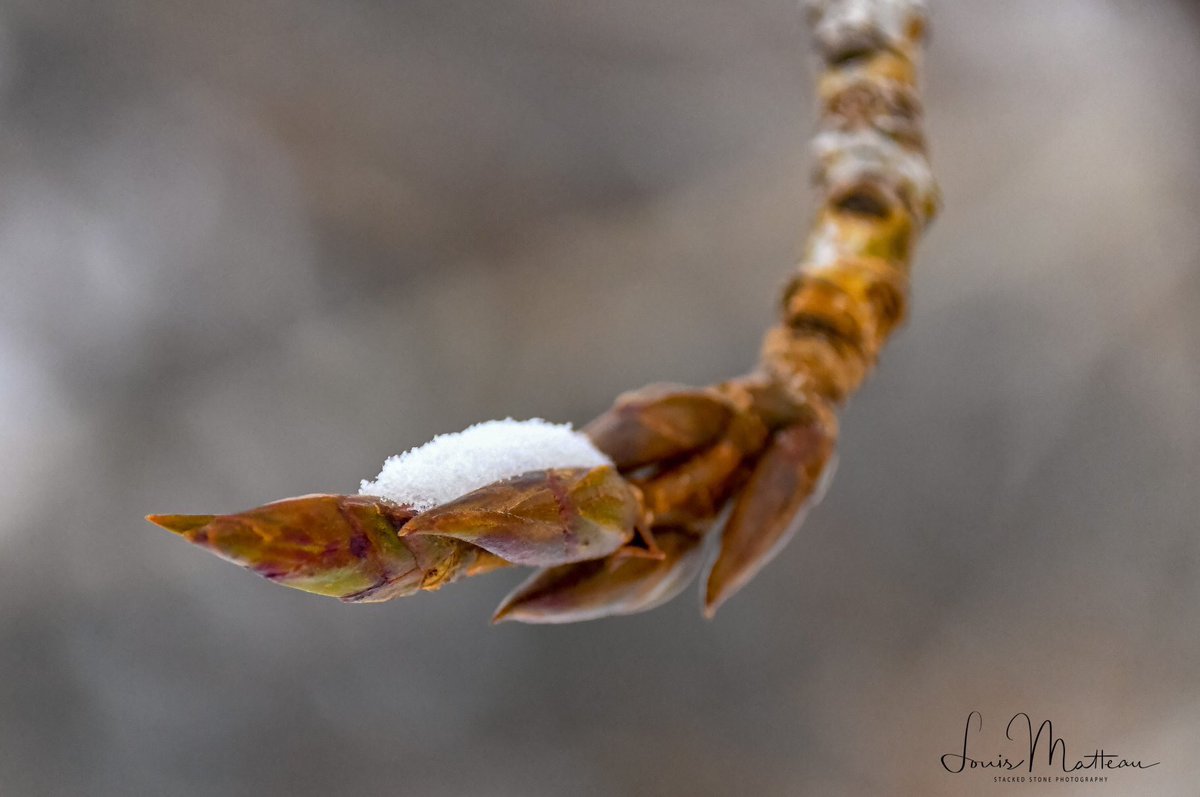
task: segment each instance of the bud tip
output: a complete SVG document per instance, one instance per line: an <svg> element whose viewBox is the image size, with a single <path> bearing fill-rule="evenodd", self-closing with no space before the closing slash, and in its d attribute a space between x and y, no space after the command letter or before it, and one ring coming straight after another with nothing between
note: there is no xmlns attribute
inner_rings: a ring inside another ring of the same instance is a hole
<svg viewBox="0 0 1200 797"><path fill-rule="evenodd" d="M156 515L152 514L145 517L146 520L164 529L180 535L202 528L212 522L218 516L214 515L172 515L162 514Z"/></svg>

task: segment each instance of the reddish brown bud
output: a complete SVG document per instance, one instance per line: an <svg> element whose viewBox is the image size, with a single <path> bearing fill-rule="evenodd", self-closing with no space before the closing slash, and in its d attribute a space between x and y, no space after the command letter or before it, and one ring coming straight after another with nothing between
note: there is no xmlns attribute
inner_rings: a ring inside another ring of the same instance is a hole
<svg viewBox="0 0 1200 797"><path fill-rule="evenodd" d="M448 538L472 544L515 564L543 567L601 558L613 552L631 540L642 513L639 490L626 481L610 466L591 469L555 469L535 471L484 487L422 513L407 523L399 533L407 540L423 537Z"/></svg>
<svg viewBox="0 0 1200 797"><path fill-rule="evenodd" d="M410 509L378 498L363 496L314 495L275 502L233 515L151 515L147 519L226 559L280 584L313 593L333 596L349 602L380 601L436 587L459 574L476 559L477 550L451 540L437 538L401 540L396 533L414 514Z"/></svg>
<svg viewBox="0 0 1200 797"><path fill-rule="evenodd" d="M612 407L594 420L583 429L599 449L612 459L620 470L628 470L680 456L700 449L712 443L723 433L733 413L729 404L713 391L668 384L655 384L620 396Z"/></svg>
<svg viewBox="0 0 1200 797"><path fill-rule="evenodd" d="M691 525L698 522L706 524L716 515L746 474L746 466L763 446L768 433L766 427L756 415L746 412L734 415L721 438L710 447L674 467L655 474L641 485L646 506L656 523L671 525Z"/></svg>
<svg viewBox="0 0 1200 797"><path fill-rule="evenodd" d="M831 463L836 445L836 423L831 413L824 413L814 416L808 423L795 425L776 432L737 499L721 539L720 552L708 576L705 599L705 616L712 617L720 605L747 583L785 545L801 524L808 509L818 501L833 469Z"/></svg>
<svg viewBox="0 0 1200 797"><path fill-rule="evenodd" d="M503 601L494 616L494 622L512 620L529 623L566 623L640 612L655 608L676 596L697 574L702 564L700 537L674 529L659 529L654 536L664 556L658 559L617 554L607 559L560 566L541 571L521 585Z"/></svg>

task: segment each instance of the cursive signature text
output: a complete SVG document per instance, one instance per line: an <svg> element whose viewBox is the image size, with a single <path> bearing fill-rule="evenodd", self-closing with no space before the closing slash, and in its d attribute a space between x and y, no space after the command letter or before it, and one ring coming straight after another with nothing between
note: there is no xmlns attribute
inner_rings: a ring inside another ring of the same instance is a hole
<svg viewBox="0 0 1200 797"><path fill-rule="evenodd" d="M950 773L960 773L967 769L995 769L1009 771L1025 768L1032 774L1036 765L1043 764L1051 769L1058 765L1065 774L1088 770L1145 769L1156 766L1161 762L1144 763L1140 760L1128 760L1101 748L1080 758L1070 757L1065 739L1055 736L1052 723L1049 719L1043 721L1035 731L1033 721L1027 713L1019 712L1010 719L1006 727L1006 738L1018 746L1014 754L1000 752L990 757L976 758L971 753L972 727L976 733L982 733L983 719L979 711L971 711L968 715L963 735L961 752L948 753L941 756L941 764Z"/></svg>

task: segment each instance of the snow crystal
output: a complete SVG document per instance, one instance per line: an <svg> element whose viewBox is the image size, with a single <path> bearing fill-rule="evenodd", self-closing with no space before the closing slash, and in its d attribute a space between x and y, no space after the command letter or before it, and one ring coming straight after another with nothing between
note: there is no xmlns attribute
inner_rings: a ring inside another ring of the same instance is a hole
<svg viewBox="0 0 1200 797"><path fill-rule="evenodd" d="M555 424L539 419L516 421L510 418L476 424L461 432L440 435L424 445L387 459L375 481L362 481L360 494L378 496L409 505L420 511L444 503L488 484L530 471L549 468L594 467L613 464L583 433L572 430L570 424Z"/></svg>

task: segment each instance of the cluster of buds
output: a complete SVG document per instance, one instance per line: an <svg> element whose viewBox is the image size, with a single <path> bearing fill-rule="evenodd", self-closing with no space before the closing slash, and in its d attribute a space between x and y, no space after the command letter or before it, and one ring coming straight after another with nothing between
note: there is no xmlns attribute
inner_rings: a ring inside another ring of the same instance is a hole
<svg viewBox="0 0 1200 797"><path fill-rule="evenodd" d="M835 406L856 390L904 314L913 242L937 210L937 190L925 155L916 78L926 13L920 0L810 0L811 23L824 66L819 84L823 120L815 144L822 204L809 237L804 260L784 291L782 321L766 334L760 367L749 375L705 389L659 384L625 395L583 431L612 465L534 470L504 479L423 510L376 495L315 495L281 501L234 515L153 515L147 519L277 583L353 602L377 602L439 587L457 578L515 564L539 569L496 610L496 620L570 622L648 610L677 595L711 561L703 586L704 613L708 616L755 575L790 539L832 475L837 433Z"/></svg>
<svg viewBox="0 0 1200 797"><path fill-rule="evenodd" d="M712 612L776 552L817 496L833 452L835 417L818 403L798 405L774 397L767 381L746 379L705 390L658 385L625 396L584 430L591 440L615 464L591 468L556 468L534 471L496 482L423 511L375 495L314 495L288 499L232 515L152 515L149 520L228 560L283 585L352 602L379 602L439 587L457 578L511 565L539 568L500 605L495 618L532 622L569 622L648 610L677 595L698 574L704 562L704 542L733 503L705 589L706 612Z"/></svg>

